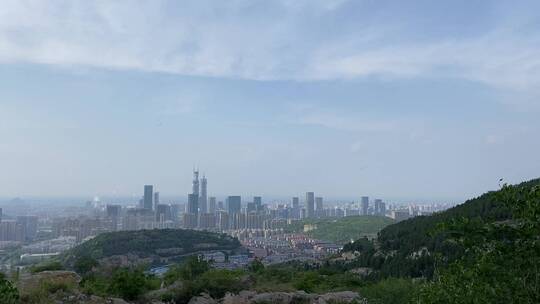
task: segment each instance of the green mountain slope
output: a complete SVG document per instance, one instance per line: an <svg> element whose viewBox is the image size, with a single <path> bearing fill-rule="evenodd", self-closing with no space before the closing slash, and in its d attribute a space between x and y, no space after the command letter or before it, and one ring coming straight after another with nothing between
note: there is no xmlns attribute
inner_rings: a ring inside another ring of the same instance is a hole
<svg viewBox="0 0 540 304"><path fill-rule="evenodd" d="M388 226L381 230L377 239L379 250L371 249L362 252L357 262L360 266L371 267L378 271L378 275L383 277L394 276L429 277L433 275L435 260L434 256L439 254L443 256L443 260L450 262L463 255L463 249L455 243L446 241L448 236L444 233L436 233L438 225L462 218L478 220L485 222L503 221L511 218L512 214L502 203L497 201L498 191L491 191L455 207L434 215L417 217ZM534 186L540 184L540 178L516 185L516 188L525 189L530 189ZM344 250L353 250L357 247L361 248L360 243L365 241L359 240L359 246L347 245Z"/></svg>
<svg viewBox="0 0 540 304"><path fill-rule="evenodd" d="M304 226L307 225L313 229L306 232L307 234L317 239L334 242L339 244L343 244L362 237L375 237L380 230L394 222L394 220L390 218L381 216L347 216L349 217L335 218L313 219L309 219L293 222L292 224L285 227L286 230L292 232L300 232L304 231Z"/></svg>
<svg viewBox="0 0 540 304"><path fill-rule="evenodd" d="M101 234L90 240L83 243L67 252L66 256L89 256L95 259L99 259L116 255L134 254L140 257L160 256L164 257L178 255L183 255L199 251L208 250L236 250L241 246L238 240L227 235L201 231L178 229L164 229L158 230L153 230L125 231L107 233Z"/></svg>

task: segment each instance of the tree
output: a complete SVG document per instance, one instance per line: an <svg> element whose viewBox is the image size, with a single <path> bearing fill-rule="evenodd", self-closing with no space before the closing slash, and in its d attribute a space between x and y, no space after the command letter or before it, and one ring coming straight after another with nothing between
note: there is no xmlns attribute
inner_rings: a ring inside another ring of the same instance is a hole
<svg viewBox="0 0 540 304"><path fill-rule="evenodd" d="M98 266L98 264L97 260L96 260L91 257L87 255L84 255L80 257L75 261L74 266L75 271L81 274L85 274L92 270L94 267Z"/></svg>
<svg viewBox="0 0 540 304"><path fill-rule="evenodd" d="M3 274L1 272L0 275L0 303L5 304L12 304L19 303L19 294L17 288L13 286L13 285L9 280L5 279Z"/></svg>
<svg viewBox="0 0 540 304"><path fill-rule="evenodd" d="M111 284L109 288L111 293L119 296L127 300L135 300L142 294L147 290L147 279L145 275L142 270L138 269L133 270L123 268L121 269L115 270L111 279Z"/></svg>
<svg viewBox="0 0 540 304"><path fill-rule="evenodd" d="M458 243L465 248L465 255L447 268L439 268L434 281L425 285L420 292L418 299L418 303L540 303L540 186L526 188L504 185L496 198L505 205L512 213L512 219L505 221L495 221L485 222L479 219L473 220L464 218L453 221L443 226L444 230L451 235L451 241Z"/></svg>
<svg viewBox="0 0 540 304"><path fill-rule="evenodd" d="M254 259L252 263L248 266L248 270L255 273L260 273L264 271L265 267L261 260L257 258L255 259Z"/></svg>

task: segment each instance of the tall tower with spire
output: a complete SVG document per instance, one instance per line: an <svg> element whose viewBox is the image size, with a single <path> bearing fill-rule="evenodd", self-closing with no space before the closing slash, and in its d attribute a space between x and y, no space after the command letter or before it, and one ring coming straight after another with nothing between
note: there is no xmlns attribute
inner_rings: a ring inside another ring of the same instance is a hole
<svg viewBox="0 0 540 304"><path fill-rule="evenodd" d="M192 194L195 195L199 196L199 173L198 169L195 169L194 167L193 174L192 190Z"/></svg>
<svg viewBox="0 0 540 304"><path fill-rule="evenodd" d="M204 174L201 180L201 188L199 200L199 204L200 212L202 213L206 213L208 212L207 203L207 180Z"/></svg>

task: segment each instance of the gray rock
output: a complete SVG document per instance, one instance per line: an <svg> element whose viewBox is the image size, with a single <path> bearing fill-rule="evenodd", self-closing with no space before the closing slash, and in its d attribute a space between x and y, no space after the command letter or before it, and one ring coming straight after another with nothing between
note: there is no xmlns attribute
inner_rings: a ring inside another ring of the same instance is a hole
<svg viewBox="0 0 540 304"><path fill-rule="evenodd" d="M218 304L218 302L212 298L208 294L204 293L199 296L191 298L188 304Z"/></svg>

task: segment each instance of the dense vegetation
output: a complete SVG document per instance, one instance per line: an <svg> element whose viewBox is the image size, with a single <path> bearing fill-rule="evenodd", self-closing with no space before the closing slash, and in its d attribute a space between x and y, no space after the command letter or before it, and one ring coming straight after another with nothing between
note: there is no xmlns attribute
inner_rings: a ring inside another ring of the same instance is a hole
<svg viewBox="0 0 540 304"><path fill-rule="evenodd" d="M540 303L540 185L532 186L528 183L526 187L518 187L504 186L502 190L494 194L494 198L513 215L510 220L502 221L495 221L489 218L462 218L445 223L441 228L450 235L450 240L465 248L465 254L447 267L440 268L433 281L425 285L422 289L419 299L420 303Z"/></svg>
<svg viewBox="0 0 540 304"><path fill-rule="evenodd" d="M361 250L361 256L355 261L356 266L371 267L378 271L373 274L381 278L388 277L422 277L433 278L436 263L448 264L458 259L464 255L466 249L461 243L450 241L451 231L439 229L441 224L464 218L474 221L489 222L499 222L512 218L512 209L500 199L500 191L492 191L443 212L428 216L417 217L391 225L381 230L376 242L379 247L378 251L371 247ZM540 178L511 187L517 191L529 191L540 183ZM345 246L345 250L355 251L353 244ZM365 240L360 241L365 247ZM440 260L435 259L440 256Z"/></svg>
<svg viewBox="0 0 540 304"><path fill-rule="evenodd" d="M368 216L348 216L350 217L334 218L312 219L308 219L300 221L296 221L285 227L286 231L295 232L300 232L304 230L304 225L312 225L317 228L306 233L309 235L317 239L334 242L340 244L344 244L363 237L366 236L371 237L375 237L380 230L394 222L391 218L380 216L382 217Z"/></svg>
<svg viewBox="0 0 540 304"><path fill-rule="evenodd" d="M95 259L117 255L135 254L141 257L147 257L155 255L160 256L167 256L184 254L188 254L203 250L236 250L241 246L238 240L225 234L220 234L202 231L179 229L166 229L156 230L123 231L117 232L104 233L70 250L66 255L67 258L72 257L88 256Z"/></svg>
<svg viewBox="0 0 540 304"><path fill-rule="evenodd" d="M176 303L187 303L191 298L204 292L215 298L223 297L226 292L236 293L242 290L250 289L262 292L303 290L310 293L321 293L346 290L358 291L369 299L371 303L401 303L412 299L416 285L409 279L390 279L377 282L367 281L350 272L345 272L338 266L328 263L324 265L317 265L294 262L266 267L260 262L256 260L245 270L226 270L212 269L206 262L195 259L190 259L170 270L165 276L164 281L167 286L176 286L160 296L162 300L171 300Z"/></svg>
<svg viewBox="0 0 540 304"><path fill-rule="evenodd" d="M8 280L4 277L3 273L0 272L0 303L5 304L14 304L19 303L19 295L18 291L14 285Z"/></svg>

